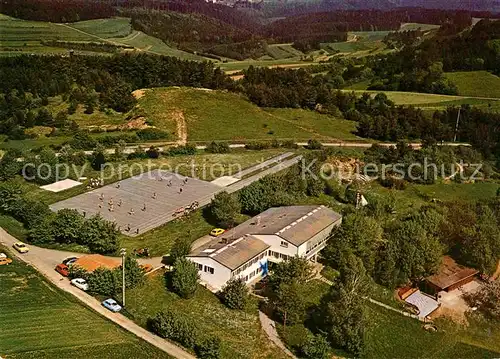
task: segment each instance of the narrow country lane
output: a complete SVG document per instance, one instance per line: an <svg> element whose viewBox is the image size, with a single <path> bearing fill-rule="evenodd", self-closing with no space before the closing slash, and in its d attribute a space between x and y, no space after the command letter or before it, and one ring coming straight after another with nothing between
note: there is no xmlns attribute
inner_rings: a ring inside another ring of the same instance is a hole
<svg viewBox="0 0 500 359"><path fill-rule="evenodd" d="M98 300L77 288L71 285L68 279L63 277L54 270L55 266L65 258L72 256L80 256L83 254L40 248L35 246L29 245L30 251L25 254L19 254L12 249L12 252L21 260L31 265L41 273L46 278L59 288L73 295L89 307L103 316L140 338L146 341L176 358L183 359L195 359L195 357L178 346L159 337L153 334L119 313L113 313L103 307ZM9 234L0 226L0 243L10 248L18 240ZM160 263L161 258L154 258L141 262Z"/></svg>

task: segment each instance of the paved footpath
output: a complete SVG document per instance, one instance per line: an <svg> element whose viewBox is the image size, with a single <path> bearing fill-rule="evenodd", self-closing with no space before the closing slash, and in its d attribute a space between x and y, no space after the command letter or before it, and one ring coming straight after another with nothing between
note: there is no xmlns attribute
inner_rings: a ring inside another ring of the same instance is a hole
<svg viewBox="0 0 500 359"><path fill-rule="evenodd" d="M29 245L30 251L25 254L19 254L13 250L12 251L15 255L25 262L35 267L38 271L59 288L73 295L89 307L103 316L140 338L146 341L176 358L183 359L195 359L195 357L178 346L153 334L119 313L113 313L102 306L100 302L93 297L71 285L68 279L63 277L54 270L55 266L65 258L72 256L78 256L82 253L74 253L40 248L35 246ZM10 235L0 227L0 243L10 248L18 240Z"/></svg>

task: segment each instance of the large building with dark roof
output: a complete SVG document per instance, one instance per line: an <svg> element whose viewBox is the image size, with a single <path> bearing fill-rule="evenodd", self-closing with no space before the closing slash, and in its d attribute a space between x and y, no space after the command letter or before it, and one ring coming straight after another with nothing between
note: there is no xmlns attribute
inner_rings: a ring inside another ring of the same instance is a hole
<svg viewBox="0 0 500 359"><path fill-rule="evenodd" d="M294 256L301 256L314 261L318 253L325 247L333 228L341 224L342 216L327 207L313 205L311 206L291 206L271 208L217 237L205 240L205 244L200 246L188 255L189 259L197 264L199 270L202 283L214 291L221 289L228 280L234 277L242 277L246 283L255 282L267 274L268 261L278 262Z"/></svg>

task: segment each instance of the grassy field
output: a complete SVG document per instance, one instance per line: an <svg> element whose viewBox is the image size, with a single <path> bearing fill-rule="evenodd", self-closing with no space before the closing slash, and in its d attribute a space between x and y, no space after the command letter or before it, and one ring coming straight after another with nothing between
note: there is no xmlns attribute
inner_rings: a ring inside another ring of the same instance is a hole
<svg viewBox="0 0 500 359"><path fill-rule="evenodd" d="M174 134L176 130L176 123L180 118L184 118L187 124L187 141L231 140L236 141L286 139L306 140L310 138L333 139L352 139L356 138L349 131L354 130L354 123L316 114L301 110L269 111L261 109L242 96L229 92L187 88L159 88L146 90L145 96L141 98L135 112L150 121L156 126Z"/></svg>
<svg viewBox="0 0 500 359"><path fill-rule="evenodd" d="M374 95L381 92L385 93L389 99L399 105L411 105L428 110L440 110L445 109L449 106L459 106L463 104L467 104L489 111L500 111L500 99L487 99L462 96L457 96L421 93L412 92L390 91L370 91L362 89L358 89L357 87L362 87L366 88L366 82L349 86L345 91L354 91L358 96L365 92L370 93Z"/></svg>
<svg viewBox="0 0 500 359"><path fill-rule="evenodd" d="M404 190L394 190L388 189L376 183L372 183L366 188L366 192L369 195L386 197L391 196L395 199L396 211L399 216L403 216L407 213L416 211L423 205L430 204L433 199L441 201L455 201L459 200L468 201L477 201L489 199L494 197L499 186L499 183L491 182L481 182L466 184L453 183L438 183L431 185L423 185L411 184Z"/></svg>
<svg viewBox="0 0 500 359"><path fill-rule="evenodd" d="M192 60L207 60L206 58L175 49L167 45L161 40L132 29L129 18L118 17L114 18L90 20L65 24L58 24L46 22L26 21L5 16L0 14L0 33L2 37L0 41L0 55L13 55L21 53L42 53L67 54L68 49L43 45L42 41L51 40L107 43L133 46L136 51L143 51L156 54L171 56ZM78 50L77 53L100 55L106 54Z"/></svg>
<svg viewBox="0 0 500 359"><path fill-rule="evenodd" d="M211 60L209 59L186 52L177 49L169 46L159 39L139 31L133 30L130 34L124 37L116 38L118 37L109 38L109 40L115 42L126 45L132 46L139 50L160 55L172 56L187 60L195 60L199 61L206 60Z"/></svg>
<svg viewBox="0 0 500 359"><path fill-rule="evenodd" d="M500 77L492 74L486 71L472 71L468 72L451 72L445 74L448 79L457 85L458 89L460 95L477 97L500 98Z"/></svg>
<svg viewBox="0 0 500 359"><path fill-rule="evenodd" d="M265 111L275 116L285 120L294 125L298 126L306 132L310 133L310 137L318 137L326 140L334 138L338 139L359 141L363 142L368 140L354 135L356 128L356 124L355 122L342 119L336 119L329 116L320 114L317 112L300 109L289 109L267 108Z"/></svg>
<svg viewBox="0 0 500 359"><path fill-rule="evenodd" d="M0 19L0 32L1 36L0 43L0 55L6 55L20 53L67 53L67 49L48 47L41 44L43 40L85 41L91 41L95 40L92 36L86 35L65 26L46 22L28 21L20 20L2 16Z"/></svg>
<svg viewBox="0 0 500 359"><path fill-rule="evenodd" d="M294 58L299 58L304 55L302 52L292 47L292 44L272 44L274 45L269 45L267 48L267 52L270 57L277 60L281 59Z"/></svg>
<svg viewBox="0 0 500 359"><path fill-rule="evenodd" d="M168 355L125 331L80 304L68 294L64 293L45 281L35 270L19 261L15 260L10 266L0 266L0 356L11 359L46 358L58 358L69 357L77 359L106 358L170 358Z"/></svg>
<svg viewBox="0 0 500 359"><path fill-rule="evenodd" d="M500 353L500 328L493 323L476 321L471 321L469 327L463 327L447 320L441 320L435 321L439 331L435 333L425 331L422 327L422 323L377 306L372 304L367 304L366 308L370 324L367 335L366 357L373 358L431 358L489 358L498 357Z"/></svg>
<svg viewBox="0 0 500 359"><path fill-rule="evenodd" d="M195 322L201 335L218 335L222 341L221 358L228 359L237 358L241 359L260 358L276 359L281 358L286 359L286 355L270 343L260 326L255 302L245 311L237 311L228 309L220 302L216 296L204 288L200 286L194 298L187 300L181 299L175 294L168 291L165 286L165 280L159 271L157 275L150 276L148 281L142 286L129 291L127 295L128 312L140 325L145 325L147 318L154 315L159 311L166 308L183 314Z"/></svg>
<svg viewBox="0 0 500 359"><path fill-rule="evenodd" d="M130 20L129 18L116 17L116 18L101 19L82 21L68 24L69 27L91 34L97 37L108 39L109 38L124 37L130 34L132 31Z"/></svg>
<svg viewBox="0 0 500 359"><path fill-rule="evenodd" d="M437 29L441 26L438 25L432 24L410 23L403 23L400 28L399 31L406 31L417 30L419 29L423 31L428 31Z"/></svg>

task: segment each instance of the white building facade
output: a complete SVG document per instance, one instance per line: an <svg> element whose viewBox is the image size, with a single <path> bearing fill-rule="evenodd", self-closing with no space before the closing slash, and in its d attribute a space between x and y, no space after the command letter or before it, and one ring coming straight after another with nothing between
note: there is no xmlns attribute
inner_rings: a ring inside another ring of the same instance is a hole
<svg viewBox="0 0 500 359"><path fill-rule="evenodd" d="M211 291L218 291L232 278L242 278L247 285L253 283L267 275L268 262L279 262L295 256L300 256L315 261L319 252L325 247L334 227L340 225L342 219L341 215L324 206L289 206L272 208L228 231L222 235L209 241L192 252L187 258L197 264L200 275L201 283L207 286Z"/></svg>

